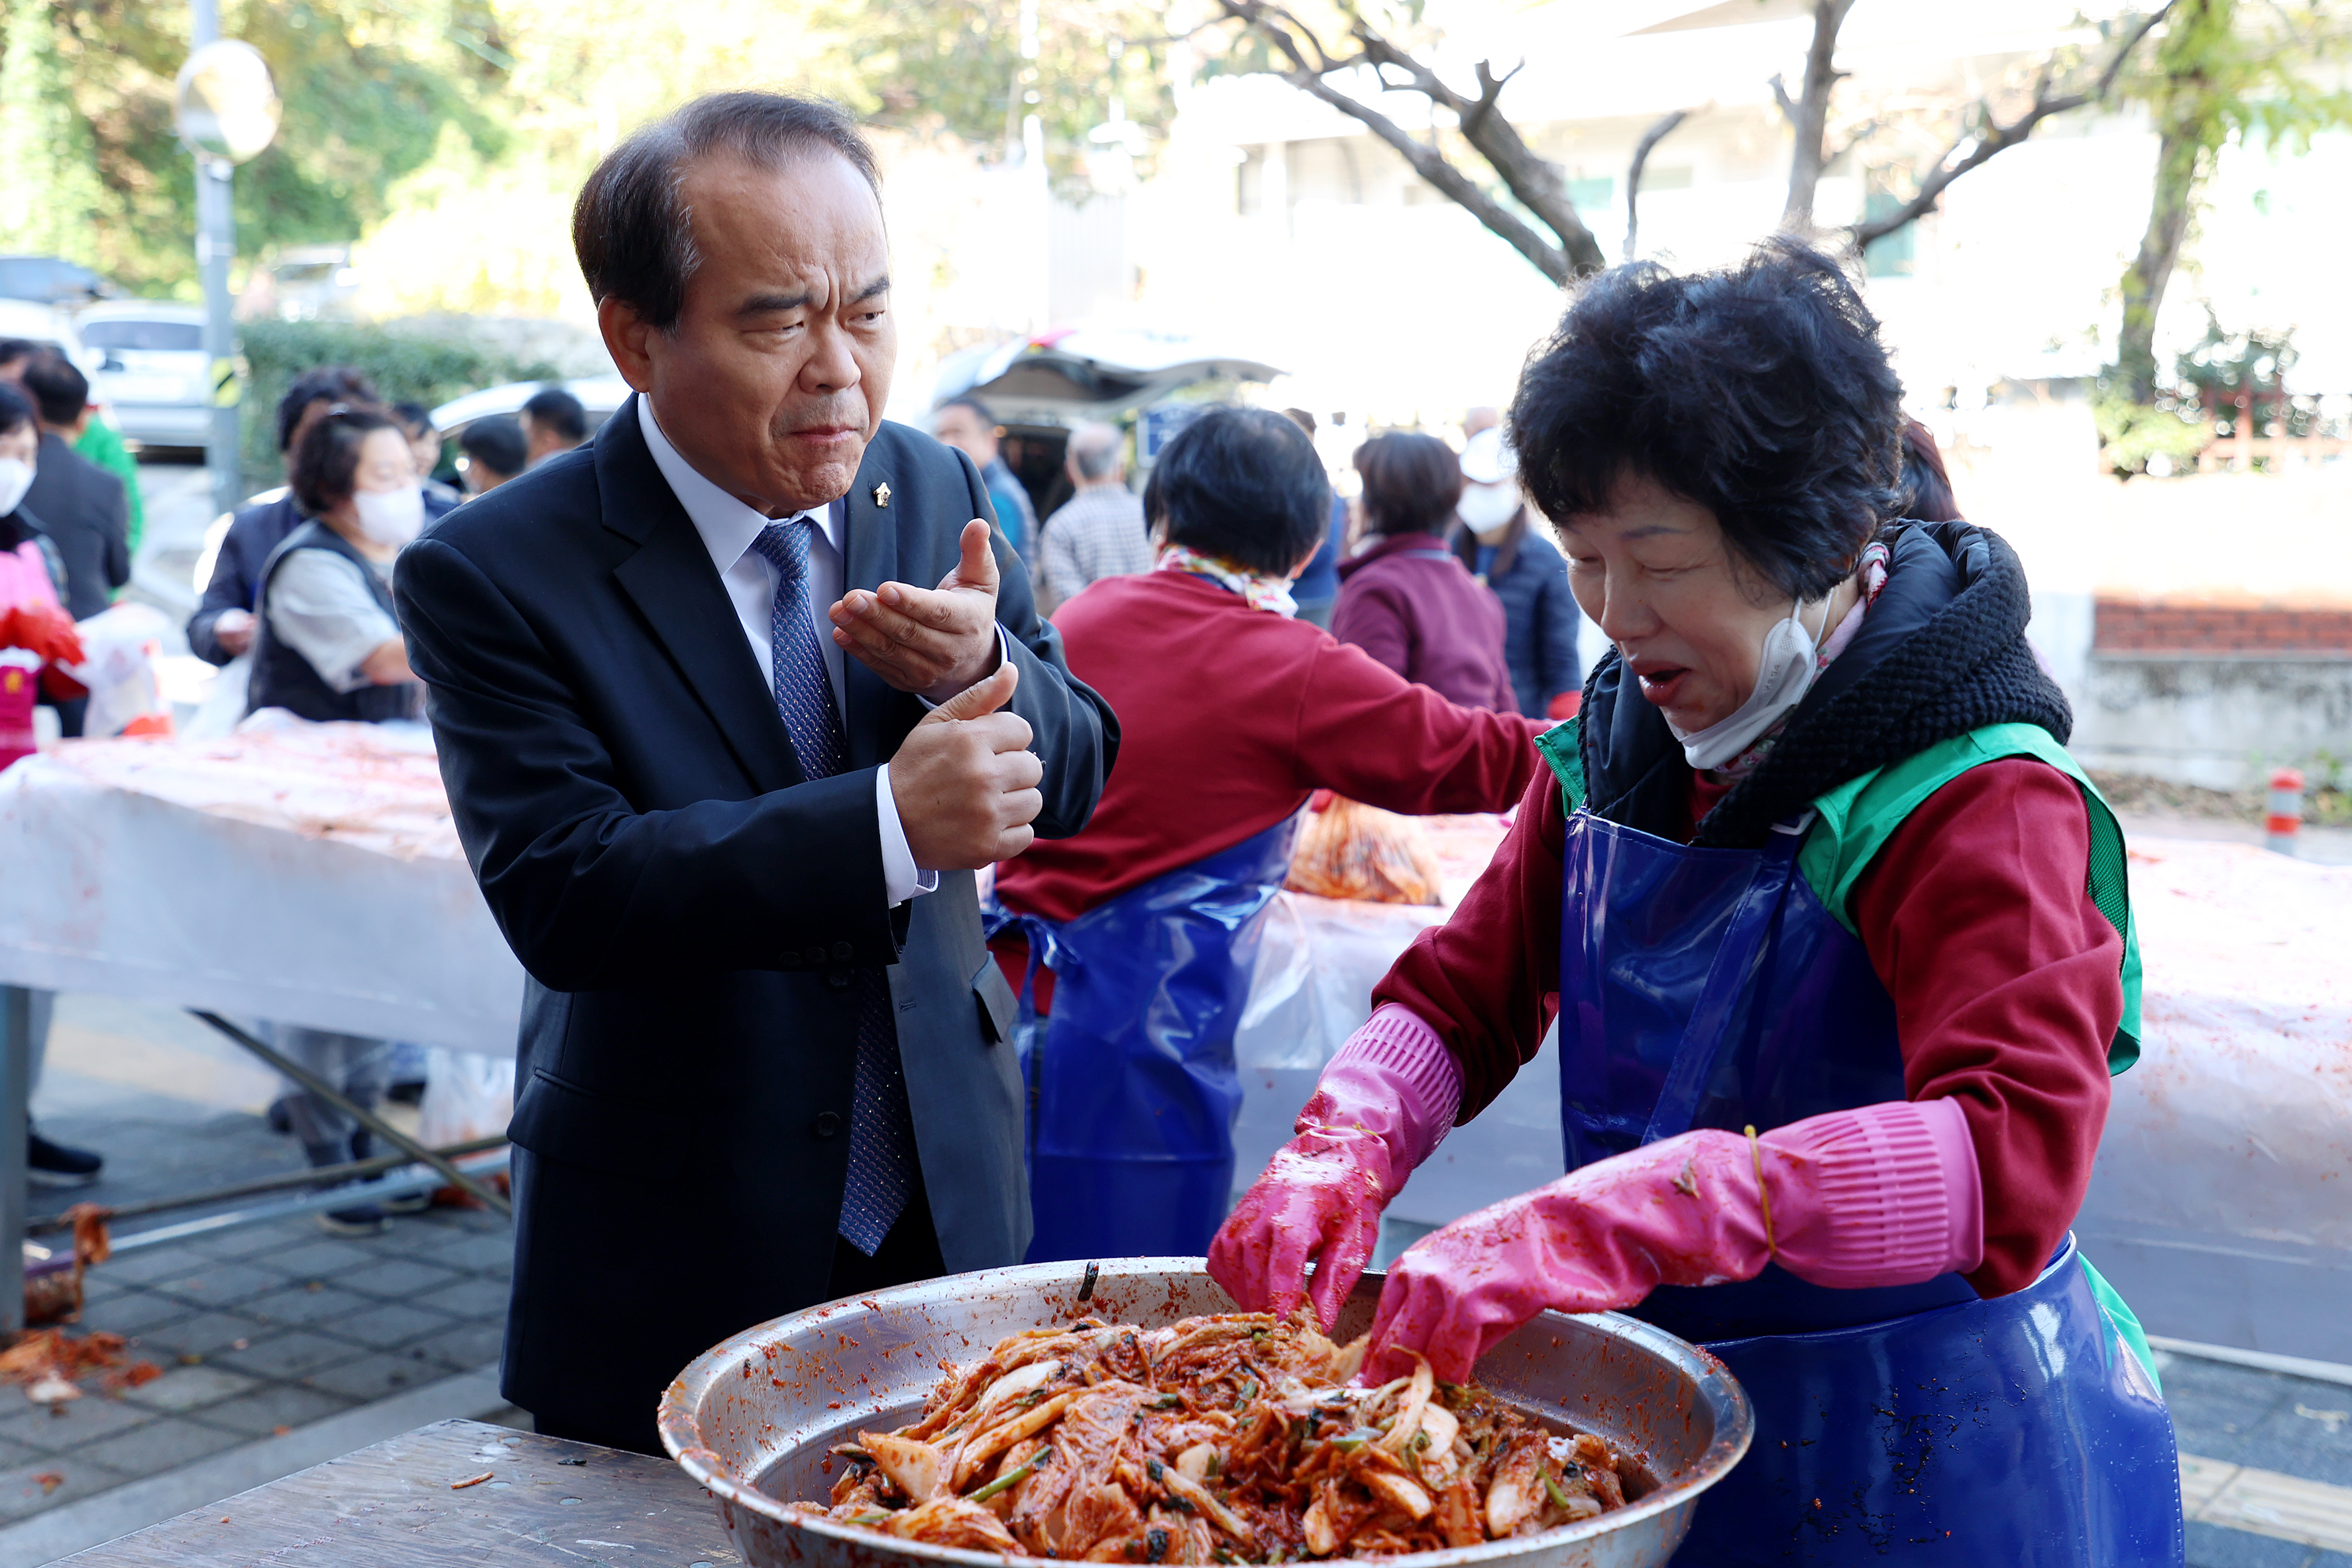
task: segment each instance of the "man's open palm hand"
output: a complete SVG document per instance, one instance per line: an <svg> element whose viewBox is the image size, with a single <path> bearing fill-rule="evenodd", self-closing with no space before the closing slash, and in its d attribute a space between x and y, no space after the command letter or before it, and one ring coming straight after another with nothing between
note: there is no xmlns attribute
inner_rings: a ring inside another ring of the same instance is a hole
<svg viewBox="0 0 2352 1568"><path fill-rule="evenodd" d="M959 562L932 590L888 581L875 591L853 590L829 609L835 642L893 688L942 702L993 672L1001 658L995 627L1000 574L991 544L992 529L983 520L974 519L961 532Z"/></svg>

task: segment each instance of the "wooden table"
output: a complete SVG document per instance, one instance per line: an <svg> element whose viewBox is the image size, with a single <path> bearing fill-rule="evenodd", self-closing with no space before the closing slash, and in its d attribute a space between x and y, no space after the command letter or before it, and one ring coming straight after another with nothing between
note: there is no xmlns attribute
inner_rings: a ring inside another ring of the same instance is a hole
<svg viewBox="0 0 2352 1568"><path fill-rule="evenodd" d="M181 1568L328 1565L337 1568L408 1568L443 1564L562 1564L566 1568L730 1568L739 1563L709 1496L672 1462L470 1421L436 1423L62 1560L83 1568ZM486 1473L490 1480L457 1489L451 1483Z"/></svg>

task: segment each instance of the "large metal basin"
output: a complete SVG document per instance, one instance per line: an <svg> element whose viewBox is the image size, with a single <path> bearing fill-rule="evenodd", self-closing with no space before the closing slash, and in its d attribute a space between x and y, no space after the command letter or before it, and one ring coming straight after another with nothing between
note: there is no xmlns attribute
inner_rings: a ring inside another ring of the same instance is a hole
<svg viewBox="0 0 2352 1568"><path fill-rule="evenodd" d="M1003 1567L999 1555L902 1542L785 1511L785 1500L823 1497L833 1479L822 1469L830 1445L913 1420L946 1362L970 1362L1008 1333L1089 1315L1155 1326L1189 1315L1236 1310L1196 1258L1166 1258L1103 1262L1089 1300L1078 1300L1087 1265L1048 1264L964 1274L829 1303L751 1328L698 1358L665 1393L658 1419L666 1447L711 1495L744 1560L754 1567L896 1568L937 1563ZM1696 1497L1745 1455L1753 1432L1747 1396L1719 1363L1664 1331L1622 1315L1569 1316L1547 1311L1499 1344L1476 1368L1485 1385L1552 1426L1593 1432L1641 1459L1653 1483L1624 1510L1544 1536L1414 1556L1415 1568L1507 1563L1511 1568L1643 1568L1665 1563L1684 1537ZM1343 1342L1369 1327L1381 1280L1368 1275L1343 1312L1337 1334Z"/></svg>

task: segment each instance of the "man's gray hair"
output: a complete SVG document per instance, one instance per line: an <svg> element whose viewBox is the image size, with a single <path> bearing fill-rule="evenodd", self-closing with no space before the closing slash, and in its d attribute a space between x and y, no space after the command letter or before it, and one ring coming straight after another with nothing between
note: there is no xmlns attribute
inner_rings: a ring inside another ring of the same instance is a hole
<svg viewBox="0 0 2352 1568"><path fill-rule="evenodd" d="M705 96L634 133L604 157L580 191L572 217L575 251L593 300L618 299L655 328L671 330L684 308L687 285L700 264L681 186L691 165L716 152L734 154L766 171L779 168L793 153L827 148L850 163L879 196L879 172L871 149L849 114L832 103L772 93L740 91Z"/></svg>
<svg viewBox="0 0 2352 1568"><path fill-rule="evenodd" d="M1118 470L1123 455L1124 438L1120 431L1111 425L1090 421L1076 427L1067 441L1066 455L1080 479L1090 481L1108 479Z"/></svg>

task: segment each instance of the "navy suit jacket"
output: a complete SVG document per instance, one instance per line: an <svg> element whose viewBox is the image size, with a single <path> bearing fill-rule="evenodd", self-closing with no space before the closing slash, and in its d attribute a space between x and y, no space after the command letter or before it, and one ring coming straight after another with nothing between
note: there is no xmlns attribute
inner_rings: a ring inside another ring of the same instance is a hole
<svg viewBox="0 0 2352 1568"><path fill-rule="evenodd" d="M594 439L432 522L395 568L398 614L427 702L457 830L488 906L528 973L515 1115L517 1251L504 1366L506 1395L546 1422L652 1447L657 1397L688 1360L739 1330L825 1299L847 1164L856 1022L851 969L886 966L932 1217L950 1272L1018 1262L1030 1233L1013 998L984 947L972 873L943 873L937 892L887 906L874 775L925 710L853 659L846 664L845 772L807 782L703 542L651 458L633 400ZM846 499L848 586L936 583L953 568L962 525L992 513L973 465L925 434L883 424ZM1118 740L1108 706L1071 675L1000 531L998 613L1022 674L1013 706L1032 724L1045 772L1040 834L1064 837L1083 828L1099 796Z"/></svg>

